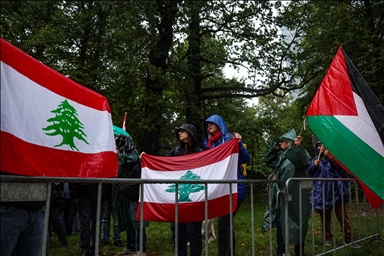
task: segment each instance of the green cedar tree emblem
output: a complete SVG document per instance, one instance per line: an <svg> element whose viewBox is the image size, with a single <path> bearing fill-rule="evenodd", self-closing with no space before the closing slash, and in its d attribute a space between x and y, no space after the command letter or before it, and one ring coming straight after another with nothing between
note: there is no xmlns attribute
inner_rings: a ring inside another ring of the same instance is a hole
<svg viewBox="0 0 384 256"><path fill-rule="evenodd" d="M189 198L189 194L198 192L199 191L204 190L205 188L204 184L180 183L178 187L179 198L179 202L192 202ZM186 174L181 177L180 180L198 180L201 178L200 177L192 172L193 171L188 170ZM176 192L176 185L172 184L164 191L172 193L171 192Z"/></svg>
<svg viewBox="0 0 384 256"><path fill-rule="evenodd" d="M86 144L90 144L85 140L84 136L88 136L83 131L84 127L78 118L77 110L72 106L71 106L67 100L65 100L59 104L58 108L50 112L55 113L55 117L50 118L46 121L54 123L42 129L48 131L53 131L44 133L50 136L54 136L61 135L63 139L59 145L55 145L54 147L59 147L63 145L69 145L72 150L77 149L75 150L79 151L77 147L75 146L74 141L75 136L79 140L83 140Z"/></svg>

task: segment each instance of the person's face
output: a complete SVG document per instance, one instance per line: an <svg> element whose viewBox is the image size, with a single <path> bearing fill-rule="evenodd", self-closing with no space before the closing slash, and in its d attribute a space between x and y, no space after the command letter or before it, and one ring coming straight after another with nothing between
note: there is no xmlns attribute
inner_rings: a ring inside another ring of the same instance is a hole
<svg viewBox="0 0 384 256"><path fill-rule="evenodd" d="M287 141L282 141L279 143L281 148L284 150L290 149L288 148L290 147Z"/></svg>
<svg viewBox="0 0 384 256"><path fill-rule="evenodd" d="M219 128L216 124L211 122L207 122L207 131L211 134L209 135L214 136L218 131L219 133Z"/></svg>
<svg viewBox="0 0 384 256"><path fill-rule="evenodd" d="M320 150L322 154L323 152L324 154L325 148L322 144L318 144L317 148L319 151L320 153Z"/></svg>
<svg viewBox="0 0 384 256"><path fill-rule="evenodd" d="M187 132L184 130L180 130L178 133L180 141L184 142L185 143L189 143L190 141L190 137L188 133L189 132Z"/></svg>
<svg viewBox="0 0 384 256"><path fill-rule="evenodd" d="M324 155L327 156L330 154L328 150L326 148L324 151Z"/></svg>

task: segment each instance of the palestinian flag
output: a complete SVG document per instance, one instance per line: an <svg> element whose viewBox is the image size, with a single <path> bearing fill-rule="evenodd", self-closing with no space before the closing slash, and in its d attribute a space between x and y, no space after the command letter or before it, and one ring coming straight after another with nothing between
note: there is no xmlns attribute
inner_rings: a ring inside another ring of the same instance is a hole
<svg viewBox="0 0 384 256"><path fill-rule="evenodd" d="M309 108L307 114L307 121L311 129L318 138L324 144L340 163L356 177L362 186L368 201L376 210L384 201L384 108L367 84L361 75L341 47L340 47L318 90L315 95Z"/></svg>
<svg viewBox="0 0 384 256"><path fill-rule="evenodd" d="M53 70L23 52L1 38L1 171L13 174L32 176L79 177L117 177L117 160L109 105L105 97L75 82Z"/></svg>
<svg viewBox="0 0 384 256"><path fill-rule="evenodd" d="M222 183L208 184L207 189L207 199L205 195L205 183L179 183L177 191L175 183L165 183L161 184L144 184L143 210L144 216L144 220L160 222L175 222L176 198L176 190L178 201L178 222L191 222L200 221L205 219L205 200L208 200L208 220L222 215L226 215L230 213L230 187L232 187L232 210L235 211L237 203L237 183L229 184ZM238 162L238 155L239 149L237 140L233 139L228 142L209 150L184 156L166 157L143 155L142 164L142 179L179 180L237 180ZM140 202L136 218L140 220Z"/></svg>

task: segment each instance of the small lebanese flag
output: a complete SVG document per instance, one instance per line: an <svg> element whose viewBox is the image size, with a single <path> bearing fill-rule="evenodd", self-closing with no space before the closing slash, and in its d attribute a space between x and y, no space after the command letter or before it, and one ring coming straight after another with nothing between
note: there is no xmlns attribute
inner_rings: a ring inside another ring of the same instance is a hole
<svg viewBox="0 0 384 256"><path fill-rule="evenodd" d="M81 85L62 75L29 56L3 39L1 39L1 171L14 174L32 176L79 177L117 177L117 157L114 151L115 149L110 108L107 99L103 96Z"/></svg>
<svg viewBox="0 0 384 256"><path fill-rule="evenodd" d="M238 162L238 141L235 139L209 150L189 155L172 157L163 157L148 155L143 155L142 168L142 179L150 179L195 180L237 180ZM162 184L144 184L143 211L143 220L161 222L175 222L175 194L176 188L175 183L164 183ZM191 222L200 221L205 219L205 183L178 183L178 209L179 211L178 222ZM232 211L236 211L237 199L237 183L230 184L220 183L208 184L207 188L208 212L208 219L214 218L222 215L226 215L230 213L230 187L232 187ZM136 218L140 220L140 202Z"/></svg>

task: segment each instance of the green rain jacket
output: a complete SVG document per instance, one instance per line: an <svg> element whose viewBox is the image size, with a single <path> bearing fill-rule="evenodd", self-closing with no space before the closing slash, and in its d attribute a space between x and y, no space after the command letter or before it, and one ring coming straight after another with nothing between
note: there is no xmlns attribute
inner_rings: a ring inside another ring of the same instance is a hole
<svg viewBox="0 0 384 256"><path fill-rule="evenodd" d="M283 180L285 183L289 178L298 177L307 177L306 168L309 166L311 158L307 151L301 146L296 147L294 146L287 150L279 154L279 150L274 148L275 142L270 142L264 156L264 160L267 165L272 168L276 180ZM308 228L308 221L310 214L309 189L301 189L302 221L300 224L299 182L295 181L291 181L288 185L288 190L291 200L288 200L288 217L289 239L289 244L295 245L300 243L300 225L302 228L302 241L305 241ZM267 231L270 227L270 211L271 213L272 228L276 226L276 214L279 213L280 215L282 230L282 234L285 240L285 235L284 200L284 187L278 183L271 183L273 184L269 192L271 193L271 211L268 204L262 224L262 232ZM296 134L293 129L287 133L280 137L279 140L289 140L294 141ZM278 199L277 196L277 191L281 191Z"/></svg>
<svg viewBox="0 0 384 256"><path fill-rule="evenodd" d="M113 184L112 191L112 201L114 213L118 220L118 224L119 232L127 231L126 230L127 223L124 222L123 213L123 207L128 208L129 218L133 225L134 229L140 229L140 221L136 221L136 215L138 206L138 202L130 200L127 196L119 192L119 185ZM118 162L119 160L118 169L118 178L138 178L133 174L135 165L142 165L137 152L134 150L128 154L124 153L122 154L118 154ZM144 228L149 226L149 222L144 220Z"/></svg>

